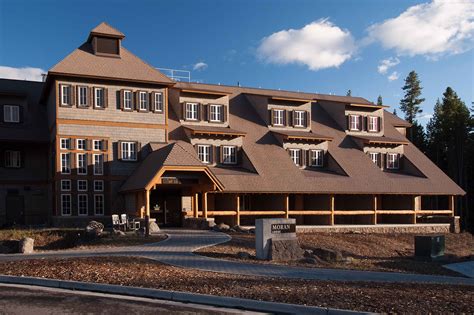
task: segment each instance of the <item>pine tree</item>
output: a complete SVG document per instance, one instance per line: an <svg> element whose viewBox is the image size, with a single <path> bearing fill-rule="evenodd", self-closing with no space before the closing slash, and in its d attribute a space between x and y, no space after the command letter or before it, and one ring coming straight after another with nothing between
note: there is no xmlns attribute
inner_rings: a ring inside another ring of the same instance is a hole
<svg viewBox="0 0 474 315"><path fill-rule="evenodd" d="M352 93L350 89L349 89L346 94L346 96L352 96Z"/></svg>
<svg viewBox="0 0 474 315"><path fill-rule="evenodd" d="M382 106L383 104L383 100L381 95L379 95L377 99L377 105Z"/></svg>
<svg viewBox="0 0 474 315"><path fill-rule="evenodd" d="M400 102L400 108L405 115L406 120L411 123L416 119L417 114L422 112L420 105L425 99L420 97L422 88L420 85L420 81L416 72L415 71L411 71L405 80L405 84L402 88L405 92L405 96Z"/></svg>

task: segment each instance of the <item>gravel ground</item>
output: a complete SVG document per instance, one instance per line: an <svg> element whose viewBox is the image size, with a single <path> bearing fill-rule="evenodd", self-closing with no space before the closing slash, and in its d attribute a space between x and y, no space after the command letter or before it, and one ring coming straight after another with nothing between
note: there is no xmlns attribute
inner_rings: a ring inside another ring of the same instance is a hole
<svg viewBox="0 0 474 315"><path fill-rule="evenodd" d="M52 278L57 279L83 281L155 288L252 299L366 311L398 313L474 313L474 286L465 286L410 284L346 282L295 280L272 278L261 278L206 272L177 268L141 258L103 257L101 258L83 258L51 260L35 260L0 263L0 274Z"/></svg>
<svg viewBox="0 0 474 315"><path fill-rule="evenodd" d="M346 256L354 257L352 263L328 263L322 262L317 265L306 263L303 260L285 263L281 263L255 260L255 238L253 234L230 233L233 239L229 242L197 250L199 254L212 257L257 263L272 264L283 264L307 267L336 268L364 270L402 272L424 274L461 276L456 272L443 268L443 264L465 261L474 257L474 236L468 233L446 235L446 257L442 261L430 262L417 261L413 259L414 249L414 234L354 234L330 233L298 234L300 244L303 249L324 248L341 251ZM246 259L238 257L238 252L247 252L252 256Z"/></svg>

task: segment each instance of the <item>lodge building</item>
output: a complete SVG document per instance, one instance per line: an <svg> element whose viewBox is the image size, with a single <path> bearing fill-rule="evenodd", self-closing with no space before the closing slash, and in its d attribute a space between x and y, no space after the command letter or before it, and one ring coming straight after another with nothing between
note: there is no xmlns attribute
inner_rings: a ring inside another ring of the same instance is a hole
<svg viewBox="0 0 474 315"><path fill-rule="evenodd" d="M142 217L149 215L162 225L179 226L185 217L213 218L231 224L252 225L257 217L295 217L299 225L371 224L425 222L430 217L452 217L455 213L455 197L465 193L412 144L405 137L410 124L387 111L385 106L380 106L360 97L340 96L173 81L123 47L124 34L103 22L91 31L85 43L50 69L44 83L0 79L0 225L25 224L82 225L91 219L109 221L112 213Z"/></svg>

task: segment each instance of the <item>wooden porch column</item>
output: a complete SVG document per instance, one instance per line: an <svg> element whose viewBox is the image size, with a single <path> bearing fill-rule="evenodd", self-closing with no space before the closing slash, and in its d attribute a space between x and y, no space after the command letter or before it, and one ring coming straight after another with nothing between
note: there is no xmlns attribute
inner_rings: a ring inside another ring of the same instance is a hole
<svg viewBox="0 0 474 315"><path fill-rule="evenodd" d="M289 217L289 194L286 194L285 199L285 218L288 219Z"/></svg>
<svg viewBox="0 0 474 315"><path fill-rule="evenodd" d="M146 195L145 200L146 204L145 205L146 212L146 216L150 217L150 191L148 190L145 191L145 197Z"/></svg>
<svg viewBox="0 0 474 315"><path fill-rule="evenodd" d="M193 214L195 218L198 218L199 200L198 195L199 197L198 193L195 193L194 198L194 214Z"/></svg>
<svg viewBox="0 0 474 315"><path fill-rule="evenodd" d="M206 220L207 218L207 192L203 192L202 197L202 204L203 202L202 206L203 216Z"/></svg>
<svg viewBox="0 0 474 315"><path fill-rule="evenodd" d="M334 219L335 202L335 197L334 195L330 195L330 205L331 209L330 224L333 225L334 225L335 220Z"/></svg>
<svg viewBox="0 0 474 315"><path fill-rule="evenodd" d="M454 216L455 214L455 197L456 196L452 195L450 196L449 197L449 210L451 210L451 216Z"/></svg>
<svg viewBox="0 0 474 315"><path fill-rule="evenodd" d="M240 195L236 195L236 225L240 225Z"/></svg>
<svg viewBox="0 0 474 315"><path fill-rule="evenodd" d="M414 212L413 219L412 223L415 224L417 223L417 213L420 209L421 211L421 196L414 196L413 201L413 208Z"/></svg>
<svg viewBox="0 0 474 315"><path fill-rule="evenodd" d="M377 223L377 206L378 200L377 195L374 195L374 209L373 224L376 225Z"/></svg>

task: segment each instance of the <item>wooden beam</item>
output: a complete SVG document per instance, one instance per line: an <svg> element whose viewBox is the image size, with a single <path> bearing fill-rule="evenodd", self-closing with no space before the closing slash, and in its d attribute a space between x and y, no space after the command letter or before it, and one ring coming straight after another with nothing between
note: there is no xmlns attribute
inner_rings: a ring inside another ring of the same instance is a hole
<svg viewBox="0 0 474 315"><path fill-rule="evenodd" d="M150 192L151 191L147 190L145 192L146 199L145 197L146 202L145 200L146 204L145 206L146 212L146 216L150 217Z"/></svg>
<svg viewBox="0 0 474 315"><path fill-rule="evenodd" d="M332 213L332 211L328 210L290 210L289 213L289 215L331 215Z"/></svg>
<svg viewBox="0 0 474 315"><path fill-rule="evenodd" d="M371 210L338 210L333 212L336 215L373 215L375 211Z"/></svg>
<svg viewBox="0 0 474 315"><path fill-rule="evenodd" d="M400 215L404 215L411 214L412 215L416 212L413 210L377 210L377 214L387 214Z"/></svg>
<svg viewBox="0 0 474 315"><path fill-rule="evenodd" d="M449 209L451 212L451 216L454 216L455 214L455 197L456 196L452 195L450 196L449 197Z"/></svg>
<svg viewBox="0 0 474 315"><path fill-rule="evenodd" d="M415 224L417 223L417 214L421 209L421 196L414 196L413 199L413 210L416 212L413 214L412 223Z"/></svg>
<svg viewBox="0 0 474 315"><path fill-rule="evenodd" d="M236 225L240 225L240 195L236 195Z"/></svg>
<svg viewBox="0 0 474 315"><path fill-rule="evenodd" d="M202 200L203 204L202 215L206 220L208 216L207 211L208 205L207 196L207 192L203 192L202 195ZM199 212L198 210L198 214L199 216Z"/></svg>
<svg viewBox="0 0 474 315"><path fill-rule="evenodd" d="M208 216L233 216L238 212L230 210L227 210L223 211L208 211Z"/></svg>
<svg viewBox="0 0 474 315"><path fill-rule="evenodd" d="M450 210L419 210L415 212L418 214L452 214L452 211Z"/></svg>
<svg viewBox="0 0 474 315"><path fill-rule="evenodd" d="M286 211L280 210L268 210L266 211L240 211L240 215L285 215L286 213Z"/></svg>
<svg viewBox="0 0 474 315"><path fill-rule="evenodd" d="M374 209L373 224L376 225L377 223L377 195L374 195Z"/></svg>
<svg viewBox="0 0 474 315"><path fill-rule="evenodd" d="M194 209L193 214L195 215L192 215L196 218L198 217L199 205L199 200L198 196L199 197L198 193L195 193L194 198Z"/></svg>
<svg viewBox="0 0 474 315"><path fill-rule="evenodd" d="M335 222L334 217L335 203L335 199L334 195L331 195L330 198L331 215L330 220L330 224L333 225L334 225Z"/></svg>
<svg viewBox="0 0 474 315"><path fill-rule="evenodd" d="M285 218L288 219L289 217L289 194L286 194L285 199Z"/></svg>

